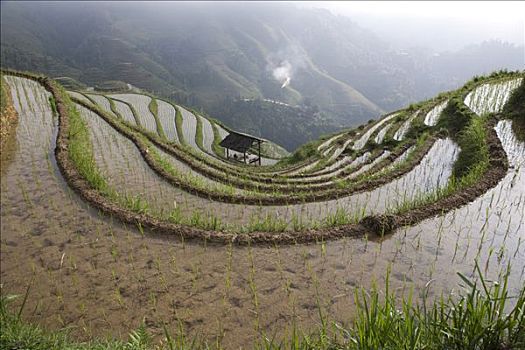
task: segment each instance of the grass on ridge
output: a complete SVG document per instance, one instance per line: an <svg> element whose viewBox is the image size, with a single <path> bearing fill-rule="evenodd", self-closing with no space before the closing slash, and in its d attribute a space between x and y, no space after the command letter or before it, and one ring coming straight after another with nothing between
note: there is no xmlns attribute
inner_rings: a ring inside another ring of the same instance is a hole
<svg viewBox="0 0 525 350"><path fill-rule="evenodd" d="M161 138L166 139L166 135L165 134L161 123L158 114L158 106L157 102L155 98L150 96L151 100L148 106L148 107L150 111L154 117L158 134Z"/></svg>
<svg viewBox="0 0 525 350"><path fill-rule="evenodd" d="M396 207L393 211L398 214L406 212L412 209L426 205L448 196L464 188L471 186L480 180L487 170L489 166L489 151L486 143L487 131L486 132L487 117L476 117L471 119L468 125L463 130L458 133L458 143L461 149L457 160L454 165L453 173L446 186L413 199L403 202Z"/></svg>
<svg viewBox="0 0 525 350"><path fill-rule="evenodd" d="M183 128L183 119L182 114L180 110L180 108L173 106L176 110L176 116L175 118L177 135L180 143L181 145L185 145L186 141L184 137Z"/></svg>

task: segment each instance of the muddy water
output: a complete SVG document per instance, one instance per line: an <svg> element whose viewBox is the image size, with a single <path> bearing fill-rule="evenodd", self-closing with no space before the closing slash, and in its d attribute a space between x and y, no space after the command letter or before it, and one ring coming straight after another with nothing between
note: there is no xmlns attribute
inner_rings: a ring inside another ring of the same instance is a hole
<svg viewBox="0 0 525 350"><path fill-rule="evenodd" d="M424 263L427 267L430 276L436 284L447 286L448 278L459 270L469 276L473 273L473 261L477 260L489 279L494 279L509 266L511 268L509 280L511 287L510 295L515 295L525 282L525 168L523 168L525 144L517 141L510 128L511 121L501 121L496 128L497 132L508 155L511 166L505 178L495 187L468 205L453 211L442 217L428 220L395 235L394 239L410 240L410 244L400 244L399 254L404 256L412 264ZM428 257L413 250L414 246L418 246L423 250L434 254L434 258L427 262Z"/></svg>
<svg viewBox="0 0 525 350"><path fill-rule="evenodd" d="M298 219L305 224L309 224L321 221L334 212L338 207L350 213L360 213L375 214L382 213L405 201L445 185L451 173L451 168L457 154L457 147L451 140L438 140L421 163L410 172L402 177L372 191L323 202L284 206L259 206L223 203L216 202L189 194L172 186L153 172L143 160L138 150L131 141L120 134L95 114L83 108L82 113L89 125L94 145L94 152L98 167L102 170L110 185L119 192L132 196L139 195L148 202L155 213L169 212L177 206L188 219L196 210L204 215L212 215L231 225L245 225L257 218L264 218L269 215L288 222ZM375 165L373 162L359 170L363 172ZM207 184L214 184L213 180L207 180ZM215 183L217 187L223 185ZM378 156L377 161L382 159Z"/></svg>
<svg viewBox="0 0 525 350"><path fill-rule="evenodd" d="M19 109L20 122L17 137L18 149L13 163L2 177L1 210L1 276L3 293L23 294L28 284L32 285L23 318L54 329L68 326L80 340L96 335L126 338L129 331L145 320L148 330L160 336L163 322L174 331L181 322L187 332L204 336L212 342L218 339L226 349L248 348L263 333L278 339L290 333L290 325L295 321L303 330L313 329L320 324L316 299L324 313L340 323L351 320L354 311L353 292L359 286L369 287L373 280L383 287L386 268L391 267L391 287L400 293L414 287L416 300L428 282L430 298L444 291L456 290L460 280L455 275L456 271L471 273L479 242L483 242L479 260L483 269L488 261L488 273L493 277L509 260L513 263L511 288L522 286L525 255L522 220L524 211L525 173L512 169L499 186L469 205L443 217L428 220L415 227L399 231L382 242L344 239L320 245L245 248L184 243L174 238L143 236L133 227L125 227L90 210L66 189L52 159L53 120L49 110L34 112Z"/></svg>

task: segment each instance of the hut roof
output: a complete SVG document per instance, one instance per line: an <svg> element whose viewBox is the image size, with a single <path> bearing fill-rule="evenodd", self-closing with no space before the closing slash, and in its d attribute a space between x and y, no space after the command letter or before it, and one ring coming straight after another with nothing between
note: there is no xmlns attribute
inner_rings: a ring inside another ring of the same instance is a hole
<svg viewBox="0 0 525 350"><path fill-rule="evenodd" d="M252 148L253 143L258 141L262 143L267 141L261 138L256 137L248 134L237 132L230 132L230 134L225 137L220 143L220 146L243 153L247 151L251 146Z"/></svg>

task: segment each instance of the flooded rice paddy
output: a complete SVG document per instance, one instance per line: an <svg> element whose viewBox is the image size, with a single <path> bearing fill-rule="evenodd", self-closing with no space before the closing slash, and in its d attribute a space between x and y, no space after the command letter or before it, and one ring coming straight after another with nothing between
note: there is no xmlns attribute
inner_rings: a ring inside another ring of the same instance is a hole
<svg viewBox="0 0 525 350"><path fill-rule="evenodd" d="M223 203L219 204L214 201L196 196L174 187L155 173L144 161L139 151L132 142L120 134L95 114L85 109L81 109L82 115L88 124L94 141L94 152L97 165L108 180L109 185L120 193L131 195L138 194L148 202L156 213L168 212L178 207L186 217L191 217L194 212L200 212L204 215L212 215L224 222L239 226L248 224L256 218L272 216L290 223L295 218L306 224L321 221L339 208L352 213L381 214L405 201L415 198L445 185L451 173L452 166L457 156L458 148L451 140L438 140L418 166L402 177L369 192L360 193L347 197L322 202L283 206L263 206ZM390 152L383 152L383 154L347 177L354 178L371 168L388 156ZM215 181L207 179L211 185ZM215 186L222 186L219 182Z"/></svg>
<svg viewBox="0 0 525 350"><path fill-rule="evenodd" d="M438 123L439 117L441 113L446 107L448 103L448 100L445 100L434 107L425 115L424 124L430 126L434 126Z"/></svg>
<svg viewBox="0 0 525 350"><path fill-rule="evenodd" d="M523 286L525 269L525 170L523 166L524 144L515 140L509 120L500 122L496 129L512 164L506 176L498 185L468 205L443 215L400 230L382 240L346 239L308 245L263 246L245 247L185 242L173 237L142 235L136 227L126 226L90 208L67 187L55 164L54 154L57 120L47 102L50 95L38 85L28 80L8 77L19 119L12 161L1 171L1 266L2 288L4 293L23 294L30 284L30 297L24 311L24 318L52 329L67 327L81 340L96 336L124 337L143 322L152 333L161 338L164 324L175 331L180 323L189 334L200 335L229 349L248 347L263 334L280 338L290 333L294 321L306 331L320 325L319 310L333 321L343 323L351 321L355 309L353 295L355 288L370 287L373 282L383 287L387 269L391 269L391 286L400 294L414 289L416 300L426 293L430 298L455 291L460 280L454 275L459 271L468 276L473 274L473 262L476 258L489 278L494 278L511 265L511 294ZM89 122L103 130L94 144L97 163L118 191L136 191L149 196L159 209L177 200L191 208L203 208L240 222L246 218L234 213L259 209L211 202L189 195L168 186L147 167L133 144L109 127L100 127L102 122L98 117ZM413 196L443 185L449 177L458 148L450 139L437 140L419 166L401 178L370 192L328 202L286 207L265 207L260 209L287 215L300 210L307 216L322 217L331 207L342 206L350 209L367 202L366 211L383 212L405 196Z"/></svg>
<svg viewBox="0 0 525 350"><path fill-rule="evenodd" d="M518 78L497 83L486 83L476 88L465 97L464 103L475 113L479 115L492 112L500 112L503 107L508 100L511 94L511 92L521 84L522 78Z"/></svg>

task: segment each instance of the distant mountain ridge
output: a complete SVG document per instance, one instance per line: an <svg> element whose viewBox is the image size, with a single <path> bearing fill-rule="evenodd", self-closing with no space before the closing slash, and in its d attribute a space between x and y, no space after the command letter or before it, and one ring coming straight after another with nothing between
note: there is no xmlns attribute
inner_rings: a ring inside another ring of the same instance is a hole
<svg viewBox="0 0 525 350"><path fill-rule="evenodd" d="M300 144L341 127L356 125L377 117L386 110L393 110L441 91L454 88L473 75L500 68L517 69L523 66L523 52L518 48L500 43L490 43L462 52L435 57L415 51L402 53L391 50L388 44L344 17L335 16L324 10L299 9L290 4L210 3L6 3L2 2L1 65L17 69L37 70L53 76L68 76L92 86L109 81L122 81L191 106L200 107L213 117L231 122L233 116L245 130L273 140L292 150ZM305 106L301 115L293 116L282 108L270 109L258 103L241 103L242 99L275 100L288 104ZM282 121L283 114L289 116L290 120ZM290 84L281 89L287 78ZM264 123L261 115L264 108Z"/></svg>

